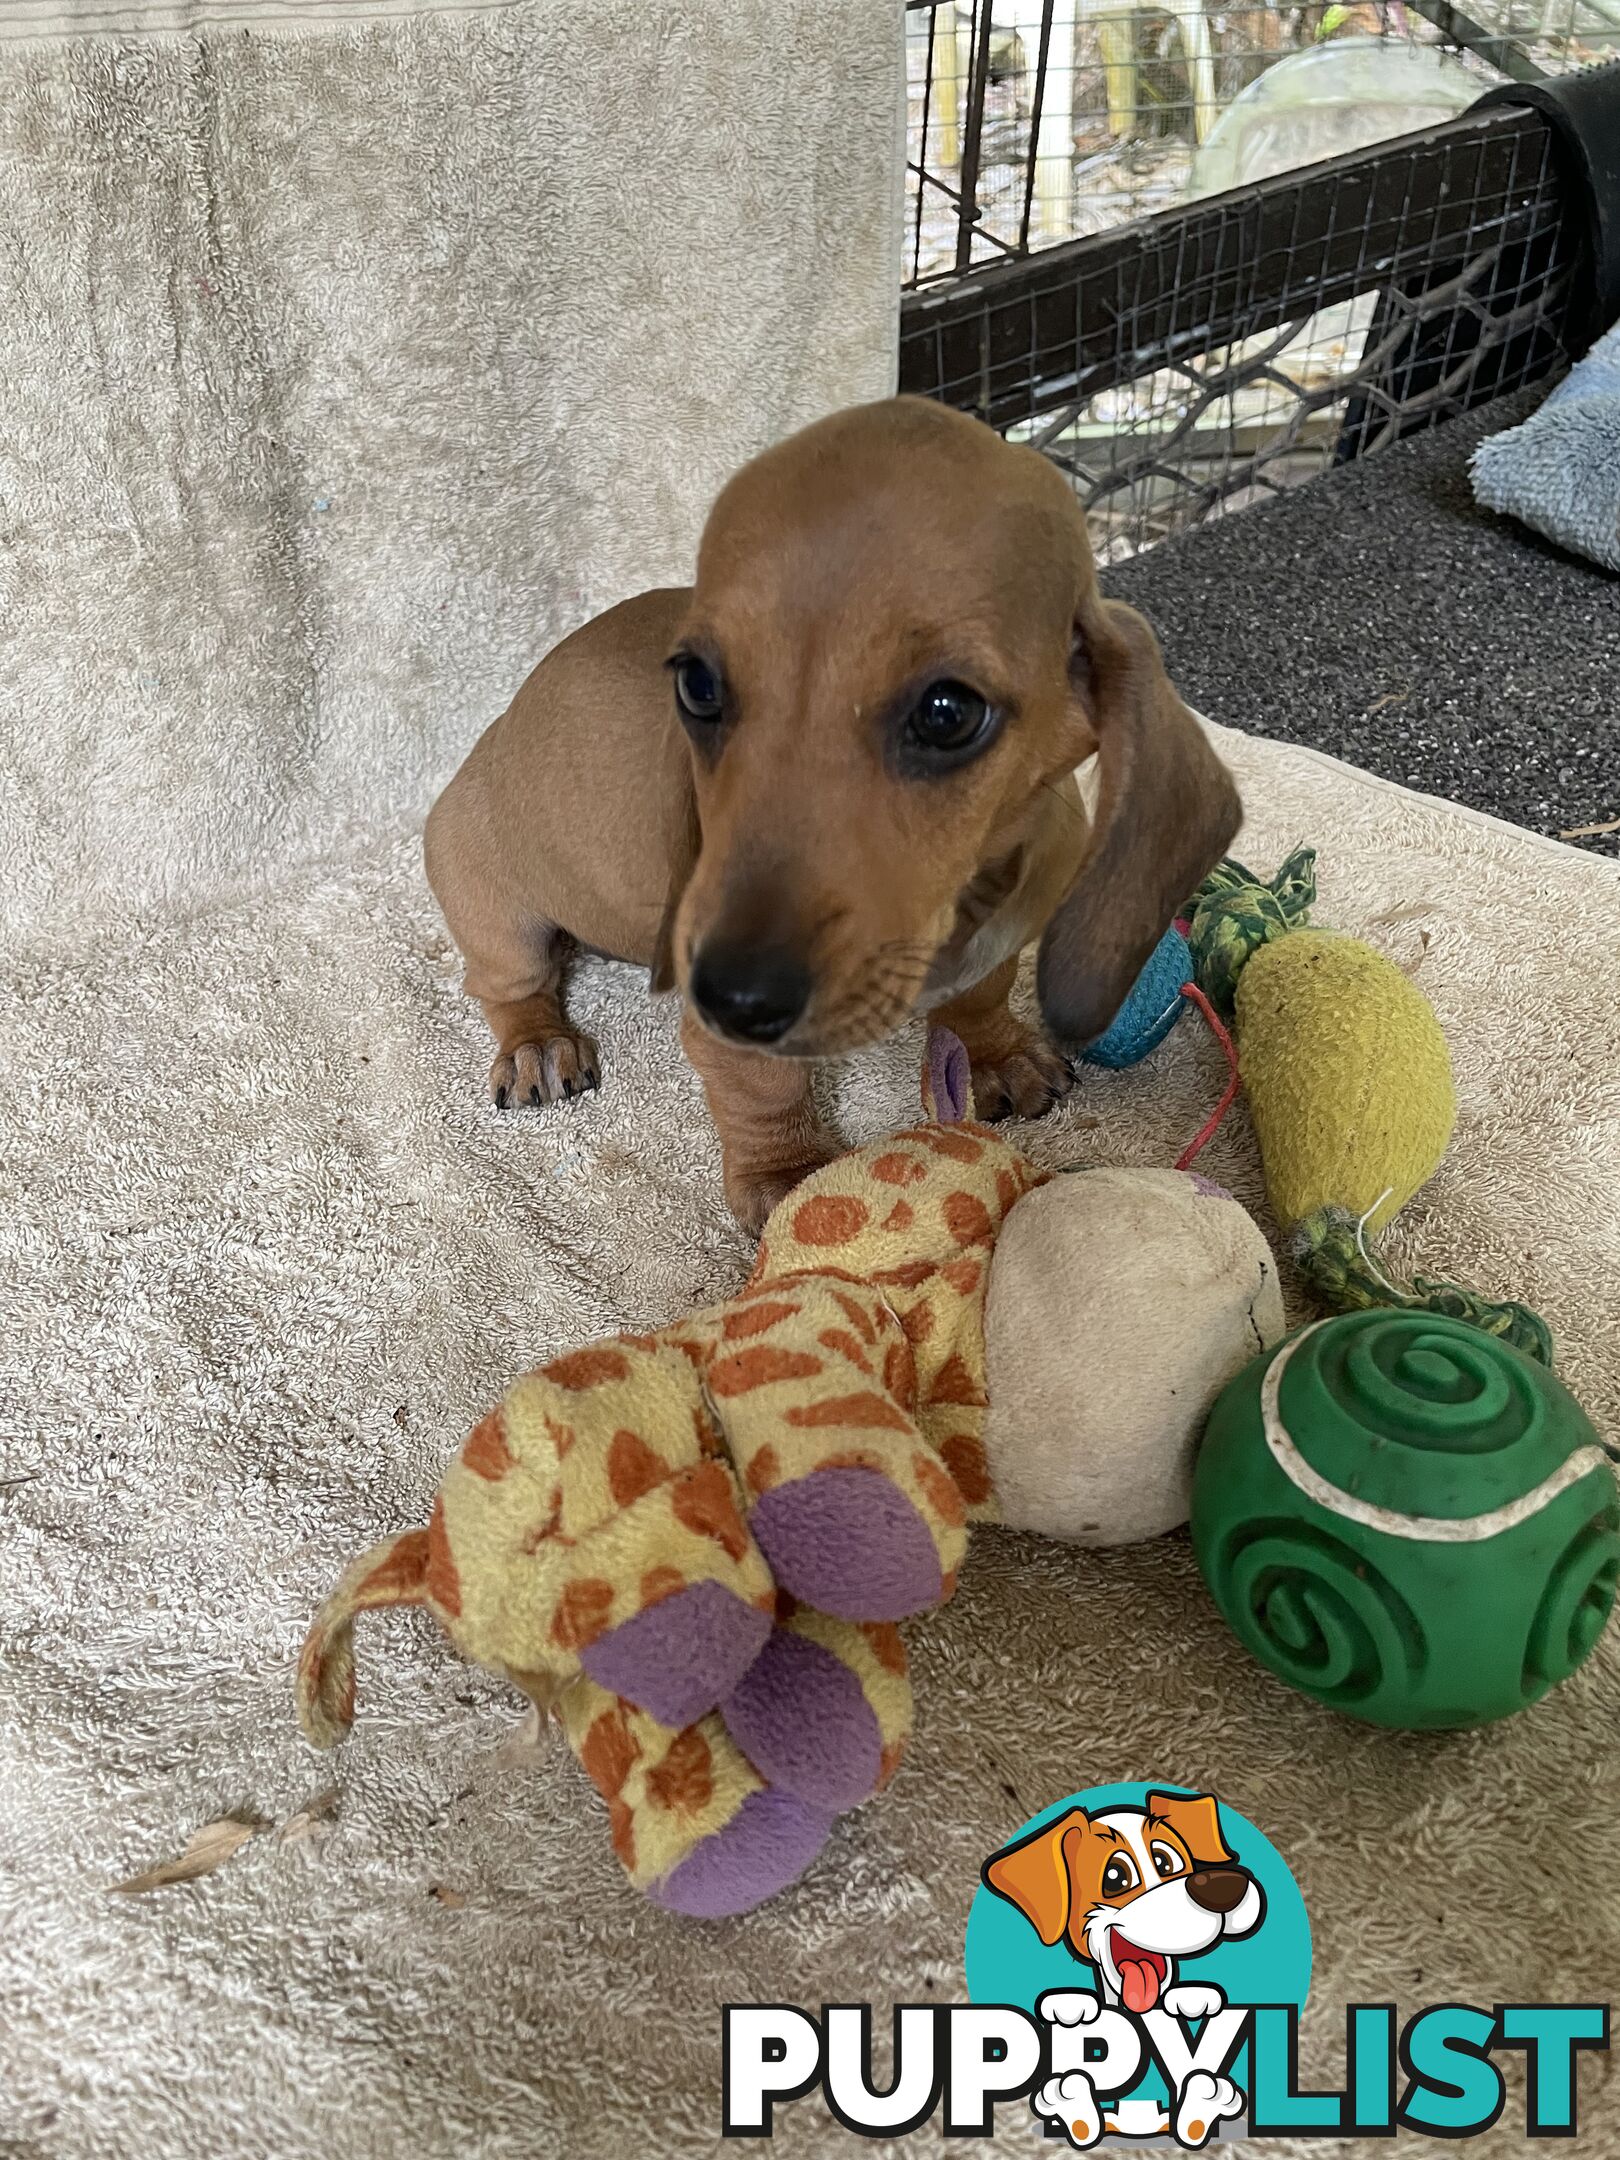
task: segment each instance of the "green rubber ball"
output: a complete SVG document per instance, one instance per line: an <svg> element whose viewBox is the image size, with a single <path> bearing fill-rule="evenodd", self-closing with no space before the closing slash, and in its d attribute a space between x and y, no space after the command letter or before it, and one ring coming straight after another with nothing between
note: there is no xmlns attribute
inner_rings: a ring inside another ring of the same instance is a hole
<svg viewBox="0 0 1620 2160"><path fill-rule="evenodd" d="M1214 1405L1195 1469L1190 1524L1197 1559L1221 1612L1250 1651L1281 1678L1329 1707L1376 1724L1405 1730L1482 1725L1524 1709L1581 1666L1605 1628L1620 1579L1620 1487L1590 1420L1547 1369L1471 1325L1427 1313L1377 1310L1322 1321L1296 1332L1232 1381Z"/></svg>

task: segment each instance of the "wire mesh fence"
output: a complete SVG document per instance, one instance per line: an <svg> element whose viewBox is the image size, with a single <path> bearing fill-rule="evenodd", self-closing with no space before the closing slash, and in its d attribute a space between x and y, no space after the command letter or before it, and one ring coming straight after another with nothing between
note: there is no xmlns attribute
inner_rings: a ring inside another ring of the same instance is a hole
<svg viewBox="0 0 1620 2160"><path fill-rule="evenodd" d="M1430 126L1465 109L1486 86L1509 75L1526 79L1620 53L1620 0L1469 0L1472 14L1446 0L1315 0L1227 7L1205 0L908 0L908 286L1102 231L1216 191Z"/></svg>
<svg viewBox="0 0 1620 2160"><path fill-rule="evenodd" d="M1549 132L1539 114L1500 108L1446 123L1382 148L1321 164L909 294L902 309L901 386L966 408L1062 464L1088 508L1099 556L1116 560L1204 518L1234 508L1546 374L1564 359L1578 241Z"/></svg>
<svg viewBox="0 0 1620 2160"><path fill-rule="evenodd" d="M981 309L986 350L1015 347L1035 265L1053 265L1040 288L1044 319L1076 311L1075 356L1012 387L999 359L994 420L1065 465L1089 505L1102 554L1129 554L1194 521L1241 505L1559 364L1568 269L1549 137L1538 122L1493 123L1483 131L1496 148L1475 167L1400 146L1441 137L1488 87L1620 54L1620 0L1467 0L1334 0L1223 7L1214 0L907 0L909 101L907 370L936 394L980 408L982 385L938 376L911 333L931 318L930 295L949 287L955 311ZM1251 187L1283 189L1274 201L1319 207L1352 235L1376 192L1380 217L1360 231L1360 259L1329 295L1278 268L1292 241L1269 226L1275 260L1244 265L1251 303L1224 317L1182 255L1191 233L1218 253L1241 245L1246 223L1236 210L1199 222L1197 205ZM1376 191L1328 174L1333 160L1391 142ZM1141 227L1142 245L1092 258L1083 245ZM1279 281L1294 295L1285 313L1254 298ZM1404 249L1410 274L1394 276L1382 248ZM1425 369L1402 374L1393 359L1422 351ZM1159 321L1167 301L1182 329ZM1394 230L1389 189L1401 191Z"/></svg>

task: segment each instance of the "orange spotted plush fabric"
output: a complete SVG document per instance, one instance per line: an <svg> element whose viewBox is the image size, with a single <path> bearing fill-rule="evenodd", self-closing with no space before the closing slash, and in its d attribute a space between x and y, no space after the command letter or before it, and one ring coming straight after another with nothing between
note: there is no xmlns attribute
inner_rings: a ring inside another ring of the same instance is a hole
<svg viewBox="0 0 1620 2160"><path fill-rule="evenodd" d="M354 1714L353 1620L365 1608L412 1603L430 1610L463 1654L510 1677L555 1716L608 1808L614 1846L633 1882L673 1909L703 1915L745 1909L802 1871L840 1812L877 1790L892 1771L911 1720L904 1650L895 1624L951 1594L970 1521L996 1513L981 1434L985 1408L984 1302L991 1255L1005 1216L1044 1176L982 1126L931 1122L835 1161L796 1189L770 1218L751 1280L738 1298L646 1337L622 1336L567 1353L520 1379L470 1435L444 1478L427 1527L387 1540L353 1565L315 1619L301 1655L297 1693L302 1724L318 1746L340 1740Z"/></svg>
<svg viewBox="0 0 1620 2160"><path fill-rule="evenodd" d="M804 1275L849 1277L898 1322L910 1358L909 1381L904 1351L885 1350L885 1387L907 1398L931 1453L948 1469L970 1517L993 1520L996 1506L981 1439L985 1407L984 1304L994 1246L1010 1208L1049 1176L982 1125L927 1123L839 1159L807 1180L780 1205L766 1226L748 1295L764 1295L770 1282Z"/></svg>

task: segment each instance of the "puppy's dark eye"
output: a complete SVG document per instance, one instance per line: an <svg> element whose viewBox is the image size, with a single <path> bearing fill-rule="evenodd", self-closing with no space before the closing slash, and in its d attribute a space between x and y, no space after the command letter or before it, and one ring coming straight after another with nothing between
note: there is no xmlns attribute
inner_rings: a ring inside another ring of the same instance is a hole
<svg viewBox="0 0 1620 2160"><path fill-rule="evenodd" d="M1180 1854L1163 1842L1156 1842L1149 1848L1160 1879L1167 1879L1183 1872L1184 1864Z"/></svg>
<svg viewBox="0 0 1620 2160"><path fill-rule="evenodd" d="M1110 1860L1102 1875L1101 1886L1104 1895L1112 1897L1120 1895L1137 1886L1136 1870L1128 1860L1118 1855Z"/></svg>
<svg viewBox="0 0 1620 2160"><path fill-rule="evenodd" d="M907 721L907 729L914 743L926 750L937 753L955 753L967 750L988 734L992 719L991 707L979 693L960 681L946 680L934 683L923 692Z"/></svg>
<svg viewBox="0 0 1620 2160"><path fill-rule="evenodd" d="M711 722L720 716L723 702L722 688L716 672L696 655L681 655L673 663L677 700L685 716L697 722Z"/></svg>

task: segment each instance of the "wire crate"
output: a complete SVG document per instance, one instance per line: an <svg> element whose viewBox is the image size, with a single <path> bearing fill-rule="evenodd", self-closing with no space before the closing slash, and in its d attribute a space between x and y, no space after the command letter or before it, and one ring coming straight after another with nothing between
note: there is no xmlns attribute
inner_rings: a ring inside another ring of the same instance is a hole
<svg viewBox="0 0 1620 2160"><path fill-rule="evenodd" d="M1550 129L1540 113L1511 106L1479 111L1416 135L910 292L902 303L900 387L962 407L1059 462L1087 505L1099 558L1117 560L1201 519L1227 511L1550 373L1568 359L1582 235Z"/></svg>
<svg viewBox="0 0 1620 2160"><path fill-rule="evenodd" d="M1221 148L1274 86L1296 80L1292 150L1275 117L1265 148L1269 173L1431 125L1467 107L1482 89L1506 76L1529 81L1620 53L1620 0L1469 0L1473 15L1448 0L1262 0L1234 6L1215 0L908 0L907 287L915 287L1169 209L1220 184Z"/></svg>

